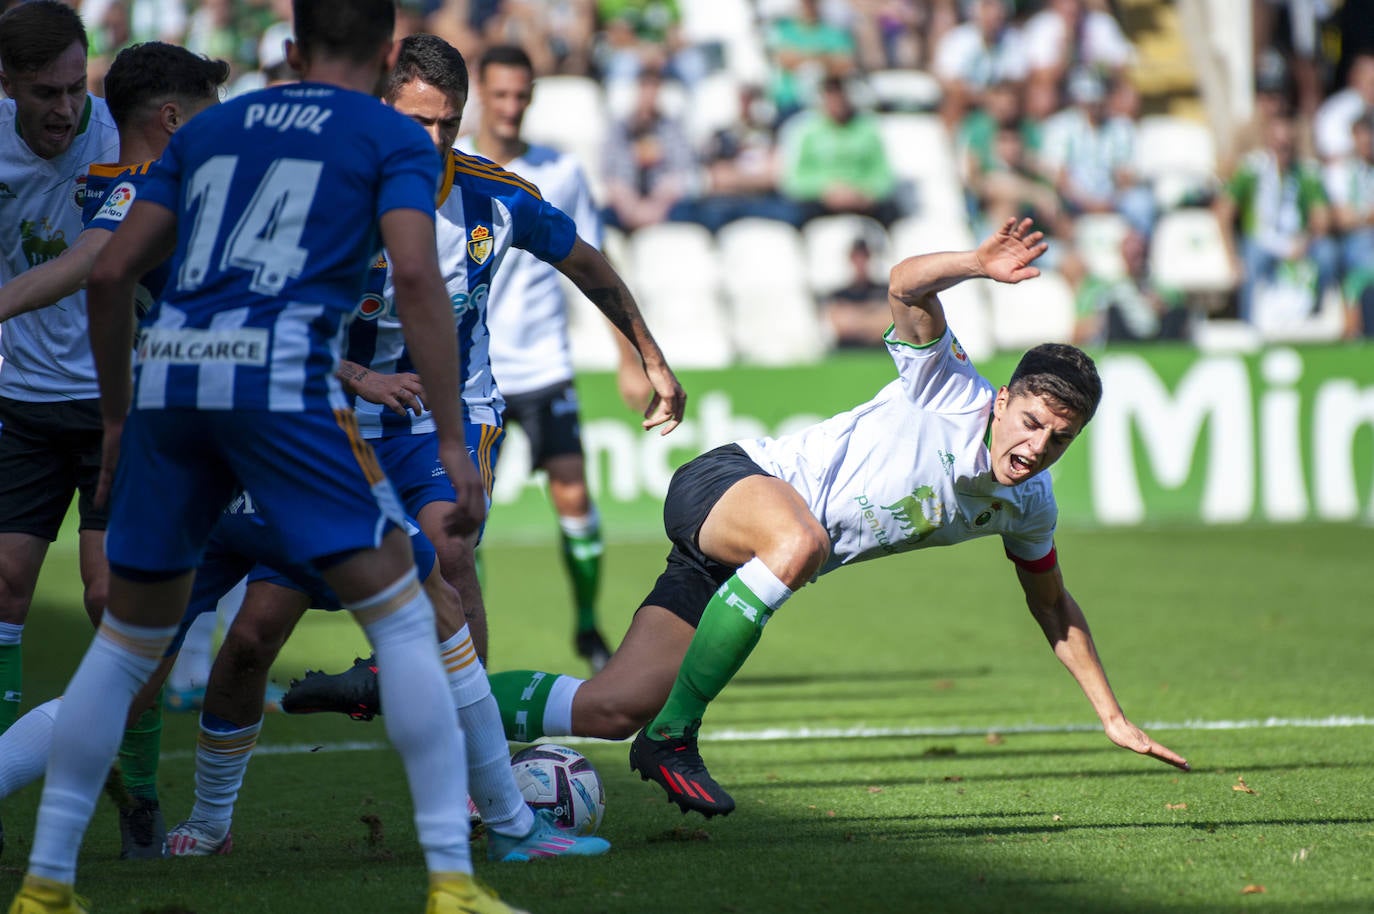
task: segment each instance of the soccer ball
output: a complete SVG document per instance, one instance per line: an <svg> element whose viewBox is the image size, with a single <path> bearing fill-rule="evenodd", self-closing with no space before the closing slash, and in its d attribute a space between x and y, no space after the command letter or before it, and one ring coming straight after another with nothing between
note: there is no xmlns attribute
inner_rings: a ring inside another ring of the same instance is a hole
<svg viewBox="0 0 1374 914"><path fill-rule="evenodd" d="M513 756L511 762L516 784L527 804L535 810L551 810L558 826L584 836L590 836L596 832L603 818L605 806L604 791L600 777L589 760L573 749L553 744L539 744L523 749Z"/></svg>

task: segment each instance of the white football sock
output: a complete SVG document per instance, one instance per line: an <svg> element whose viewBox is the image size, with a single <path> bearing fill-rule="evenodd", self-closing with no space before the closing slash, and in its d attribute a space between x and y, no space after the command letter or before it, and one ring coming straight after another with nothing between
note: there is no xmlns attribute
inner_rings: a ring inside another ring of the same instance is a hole
<svg viewBox="0 0 1374 914"><path fill-rule="evenodd" d="M195 784L195 802L188 819L211 834L218 840L223 840L230 830L234 806L262 726L261 720L246 727L224 730L208 726L202 713L196 753Z"/></svg>
<svg viewBox="0 0 1374 914"><path fill-rule="evenodd" d="M543 732L545 736L561 736L572 735L572 705L577 690L584 684L585 680L566 675L558 675L551 687L543 716Z"/></svg>
<svg viewBox="0 0 1374 914"><path fill-rule="evenodd" d="M197 687L204 687L208 681L213 654L212 644L216 628L217 616L211 612L200 613L188 628L176 660L166 680L167 687L175 691L188 691Z"/></svg>
<svg viewBox="0 0 1374 914"><path fill-rule="evenodd" d="M119 621L106 611L98 631L64 695L63 705L54 726L50 756L29 863L28 873L67 884L74 883L77 856L96 801L117 752L131 700L153 672L177 628L142 626Z"/></svg>
<svg viewBox="0 0 1374 914"><path fill-rule="evenodd" d="M370 599L346 608L353 611L376 611L400 600L402 605L384 617L362 625L377 657L379 687L387 734L403 760L414 806L417 834L430 872L471 872L467 808L467 775L462 732L457 724L435 636L433 609L412 568L405 576Z"/></svg>
<svg viewBox="0 0 1374 914"><path fill-rule="evenodd" d="M54 698L34 708L22 716L0 736L0 800L42 777L49 758L56 715L61 703L61 698Z"/></svg>
<svg viewBox="0 0 1374 914"><path fill-rule="evenodd" d="M529 833L534 824L534 816L517 788L510 766L509 751L498 708L482 665L473 647L468 627L464 626L454 635L439 645L466 746L469 794L487 827L504 835L521 837Z"/></svg>

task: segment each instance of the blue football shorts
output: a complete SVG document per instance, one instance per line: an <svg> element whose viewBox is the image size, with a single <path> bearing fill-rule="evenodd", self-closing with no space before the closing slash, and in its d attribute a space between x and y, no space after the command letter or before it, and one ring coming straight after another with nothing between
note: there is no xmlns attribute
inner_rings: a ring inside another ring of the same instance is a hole
<svg viewBox="0 0 1374 914"><path fill-rule="evenodd" d="M427 433L397 435L369 440L384 471L392 483L407 514L415 518L424 506L437 501L454 502L456 494L439 459L436 434ZM465 423L465 443L470 457L481 475L489 508L494 479L494 472L504 435L504 427Z"/></svg>
<svg viewBox="0 0 1374 914"><path fill-rule="evenodd" d="M307 565L321 558L377 547L389 527L403 525L403 511L371 447L360 437L352 410L279 413L256 411L133 410L126 421L115 479L105 547L111 565L154 573L177 573L198 567L210 533L239 487L251 492L260 514L280 534L280 562Z"/></svg>

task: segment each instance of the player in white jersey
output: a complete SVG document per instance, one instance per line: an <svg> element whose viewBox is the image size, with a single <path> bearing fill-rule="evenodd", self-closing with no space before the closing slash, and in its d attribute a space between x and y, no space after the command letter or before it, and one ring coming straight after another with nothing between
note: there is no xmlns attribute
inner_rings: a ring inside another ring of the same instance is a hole
<svg viewBox="0 0 1374 914"><path fill-rule="evenodd" d="M506 403L505 418L520 425L529 439L532 466L547 473L549 496L560 527L564 565L572 584L575 614L574 648L597 672L611 653L596 625L596 599L600 584L603 543L598 513L587 488L579 413L568 334L568 304L555 268L524 251L510 251L491 285L487 300L492 369ZM587 181L574 157L551 147L527 143L520 136L522 121L532 99L534 72L529 56L519 47L499 44L484 51L477 68L477 88L482 102L477 133L459 140L459 148L486 157L538 186L543 197L575 219L580 237L599 249L601 241L600 218ZM640 409L652 394L633 348L620 345L619 385L630 408Z"/></svg>
<svg viewBox="0 0 1374 914"><path fill-rule="evenodd" d="M950 545L986 535L1000 534L1031 609L1059 659L1076 678L1113 742L1187 770L1186 761L1129 723L1112 693L1081 611L1064 586L1053 545L1057 510L1047 470L1089 421L1101 396L1100 380L1090 359L1075 347L1047 344L1026 353L1007 386L996 389L977 373L947 325L938 293L968 278L985 277L1013 284L1039 275L1033 263L1047 248L1028 221L1010 221L973 251L909 257L893 268L888 292L895 322L884 337L899 374L869 402L789 436L741 441L709 452L677 470L665 499L665 526L673 545L666 569L637 613L621 646L602 673L586 682L527 671L491 677L510 737L521 740L569 733L623 739L643 725L630 750L631 767L658 783L681 808L709 816L731 812L735 803L705 770L696 739L705 708L743 664L772 614L798 587L842 565L930 546Z"/></svg>
<svg viewBox="0 0 1374 914"><path fill-rule="evenodd" d="M100 457L101 428L95 372L86 335L85 292L78 291L44 307L5 317L0 340L0 575L0 731L14 722L22 694L21 638L39 571L50 543L54 541L74 496L78 491L80 564L86 611L97 621L106 599L109 577L102 546L107 514L93 503ZM8 98L0 102L0 284L8 284L28 269L59 257L82 232L82 208L89 165L118 157L118 133L104 102L87 93L87 38L79 16L67 5L49 0L36 0L12 8L0 18L0 85Z"/></svg>

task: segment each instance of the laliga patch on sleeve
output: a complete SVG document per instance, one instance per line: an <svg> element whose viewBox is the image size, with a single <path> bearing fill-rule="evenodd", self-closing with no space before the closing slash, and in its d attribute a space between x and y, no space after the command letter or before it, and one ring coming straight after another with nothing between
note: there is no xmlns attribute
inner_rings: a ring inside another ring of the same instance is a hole
<svg viewBox="0 0 1374 914"><path fill-rule="evenodd" d="M110 192L103 205L97 214L97 218L106 219L118 222L122 222L136 196L135 186L129 182L121 182Z"/></svg>

